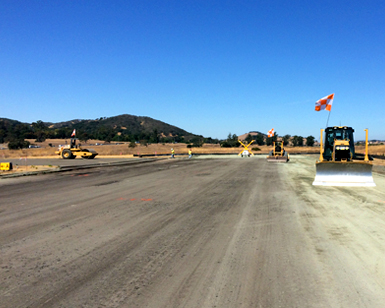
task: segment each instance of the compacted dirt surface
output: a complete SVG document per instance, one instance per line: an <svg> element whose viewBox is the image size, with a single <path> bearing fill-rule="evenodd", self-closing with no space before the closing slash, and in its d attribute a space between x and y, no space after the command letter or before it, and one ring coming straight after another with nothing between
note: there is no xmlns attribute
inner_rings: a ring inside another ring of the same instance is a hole
<svg viewBox="0 0 385 308"><path fill-rule="evenodd" d="M315 157L293 156L289 163L268 163L264 158L170 159L129 166L116 166L0 180L0 307L384 307L385 299L385 174L373 173L377 187L363 188L331 187L313 187Z"/></svg>

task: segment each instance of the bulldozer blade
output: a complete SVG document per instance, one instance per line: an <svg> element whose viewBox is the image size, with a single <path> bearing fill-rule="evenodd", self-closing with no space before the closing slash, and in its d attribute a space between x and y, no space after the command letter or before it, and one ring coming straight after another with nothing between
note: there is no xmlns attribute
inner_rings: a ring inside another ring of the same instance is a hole
<svg viewBox="0 0 385 308"><path fill-rule="evenodd" d="M372 166L370 163L362 162L316 162L316 175L314 180L313 185L328 186L361 186L365 187L376 186L373 179L372 174Z"/></svg>
<svg viewBox="0 0 385 308"><path fill-rule="evenodd" d="M268 156L267 159L268 162L288 162L288 160L289 160L287 156Z"/></svg>

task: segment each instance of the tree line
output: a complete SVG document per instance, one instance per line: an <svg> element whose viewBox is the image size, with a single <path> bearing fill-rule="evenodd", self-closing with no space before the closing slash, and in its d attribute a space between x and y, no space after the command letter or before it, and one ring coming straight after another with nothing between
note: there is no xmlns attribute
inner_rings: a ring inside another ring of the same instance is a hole
<svg viewBox="0 0 385 308"><path fill-rule="evenodd" d="M41 120L32 123L31 125L11 120L0 120L0 143L8 143L8 147L13 149L24 148L30 145L25 139L33 139L37 142L42 142L48 139L65 139L70 138L73 129L76 128L76 136L80 141L85 142L91 139L100 140L107 142L121 142L140 143L144 145L155 143L186 143L190 147L201 147L204 143L219 144L223 147L239 147L238 135L229 133L227 139L221 140L193 135L188 136L187 138L177 131L171 132L167 137L156 128L149 132L145 131L130 133L130 129L125 129L121 126L114 128L110 126L93 124L92 129L87 126L81 125L70 127L50 128ZM282 139L284 146L290 145L295 146L313 146L315 141L314 136L309 136L305 138L299 136L283 135ZM273 137L266 137L262 134L254 135L248 134L245 140L248 143L254 140L256 145L272 145L278 138L276 131Z"/></svg>
<svg viewBox="0 0 385 308"><path fill-rule="evenodd" d="M313 136L309 136L305 138L304 137L295 135L293 136L287 134L281 137L284 147L289 145L294 146L313 146L315 142L315 138ZM265 145L269 146L273 145L273 142L276 142L278 138L278 133L277 135L276 131L272 137L266 137L262 134L254 135L248 134L246 138L245 137L245 142L250 143L253 139L256 145L261 145L259 146ZM238 135L229 133L228 138L220 143L222 147L238 147L241 145L238 141Z"/></svg>
<svg viewBox="0 0 385 308"><path fill-rule="evenodd" d="M144 145L155 143L185 143L192 147L199 147L206 143L219 143L219 139L207 138L202 136L190 135L187 138L179 132L175 131L166 136L156 128L149 132L144 131L132 133L128 130L121 127L112 128L112 127L105 125L94 126L92 129L82 128L76 128L76 138L83 142L87 142L89 139L100 140L107 142L121 142L140 143ZM70 127L50 128L41 120L34 122L30 125L11 120L2 120L0 123L0 143L8 143L9 149L19 149L29 147L30 143L24 139L33 139L37 142L43 142L47 139L69 139L73 131L74 127Z"/></svg>

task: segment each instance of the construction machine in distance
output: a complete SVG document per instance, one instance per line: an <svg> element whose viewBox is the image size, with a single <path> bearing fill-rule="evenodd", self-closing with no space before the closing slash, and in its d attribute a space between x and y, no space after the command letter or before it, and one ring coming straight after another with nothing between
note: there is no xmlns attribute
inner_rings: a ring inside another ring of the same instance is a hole
<svg viewBox="0 0 385 308"><path fill-rule="evenodd" d="M267 159L268 162L288 162L289 160L289 155L286 151L283 146L283 142L277 141L275 142L273 142L273 150L271 150Z"/></svg>
<svg viewBox="0 0 385 308"><path fill-rule="evenodd" d="M60 146L57 152L56 150L55 153L56 154L60 155L63 159L73 159L77 157L80 157L86 159L94 159L98 154L95 150L91 149L83 149L80 144L76 144L76 142L77 138L71 138L70 145Z"/></svg>
<svg viewBox="0 0 385 308"><path fill-rule="evenodd" d="M375 186L372 174L372 159L368 154L368 131L366 128L365 154L359 154L355 152L354 139L353 135L354 131L353 127L341 126L335 126L321 129L320 150L320 157L316 164L316 174L313 185L330 186ZM323 131L325 131L325 140L323 143Z"/></svg>
<svg viewBox="0 0 385 308"><path fill-rule="evenodd" d="M251 140L251 142L247 145L246 145L239 140L237 141L245 148L237 155L243 157L247 157L254 156L254 155L250 149L249 151L249 147L254 141L255 140Z"/></svg>

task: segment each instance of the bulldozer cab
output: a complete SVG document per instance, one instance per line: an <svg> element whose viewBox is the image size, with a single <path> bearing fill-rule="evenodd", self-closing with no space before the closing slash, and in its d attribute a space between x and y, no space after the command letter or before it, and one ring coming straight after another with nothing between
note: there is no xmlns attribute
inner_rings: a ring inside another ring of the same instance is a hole
<svg viewBox="0 0 385 308"><path fill-rule="evenodd" d="M354 129L350 127L340 127L334 126L336 127L329 127L325 129L325 139L324 144L323 159L328 161L333 160L333 154L335 154L336 150L342 149L350 151L349 157L353 158L355 157L354 144L354 136L353 138Z"/></svg>

